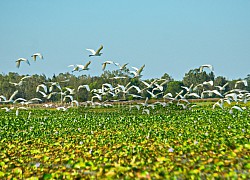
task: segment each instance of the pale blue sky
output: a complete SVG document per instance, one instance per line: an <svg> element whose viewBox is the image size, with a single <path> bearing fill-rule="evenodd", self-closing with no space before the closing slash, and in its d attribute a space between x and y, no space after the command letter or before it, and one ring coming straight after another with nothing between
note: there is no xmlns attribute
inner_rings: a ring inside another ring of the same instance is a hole
<svg viewBox="0 0 250 180"><path fill-rule="evenodd" d="M150 0L66 0L0 0L0 72L6 73L11 72L17 72L21 74L45 74L49 76L72 70L66 66L73 64L84 64L91 59L90 71L76 74L82 74L101 75L101 63L107 60L112 60L121 64L129 62L129 66L139 67L146 63L143 73L143 79L161 77L165 72L180 81L186 72L203 64L210 64L214 66L216 76L222 75L230 79L243 78L250 74L250 1L246 0L211 0L207 1L203 0ZM97 49L102 43L104 47L103 56L89 58L87 48ZM16 68L15 61L20 57L29 58L31 66L22 63L20 69ZM36 52L43 53L45 60L33 62L30 56ZM112 66L107 66L108 70L114 70Z"/></svg>

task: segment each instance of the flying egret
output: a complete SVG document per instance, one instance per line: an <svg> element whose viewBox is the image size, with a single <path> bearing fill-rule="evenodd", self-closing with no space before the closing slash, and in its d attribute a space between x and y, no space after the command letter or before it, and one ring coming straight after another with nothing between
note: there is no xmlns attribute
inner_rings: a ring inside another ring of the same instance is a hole
<svg viewBox="0 0 250 180"><path fill-rule="evenodd" d="M37 92L41 89L39 88L43 88L45 93L47 93L48 90L46 85L45 84L41 84L37 86L36 91Z"/></svg>
<svg viewBox="0 0 250 180"><path fill-rule="evenodd" d="M6 111L4 112L9 112L13 109L15 108L13 107L9 107L11 108L6 107L2 107L4 108L0 108Z"/></svg>
<svg viewBox="0 0 250 180"><path fill-rule="evenodd" d="M30 64L28 60L29 59L23 58L18 58L20 59L16 60L16 65L18 69L20 67L20 63L22 62L26 62L29 66Z"/></svg>
<svg viewBox="0 0 250 180"><path fill-rule="evenodd" d="M72 103L73 99L73 96L69 95L65 95L67 96L64 96L63 101L64 101L67 99L65 98L69 98Z"/></svg>
<svg viewBox="0 0 250 180"><path fill-rule="evenodd" d="M213 73L214 69L213 66L209 64L205 64L205 65L200 66L199 71L200 69L200 74L202 72L204 68L209 68Z"/></svg>
<svg viewBox="0 0 250 180"><path fill-rule="evenodd" d="M205 85L208 85L213 86L213 81L212 80L210 81L206 81L201 84Z"/></svg>
<svg viewBox="0 0 250 180"><path fill-rule="evenodd" d="M78 87L78 91L77 89L78 93L80 89L83 88L84 88L88 91L90 91L89 85L81 85L79 86Z"/></svg>
<svg viewBox="0 0 250 180"><path fill-rule="evenodd" d="M222 86L214 86L217 88L221 91L224 91L226 87L226 85L227 87L229 83L228 82Z"/></svg>
<svg viewBox="0 0 250 180"><path fill-rule="evenodd" d="M75 94L75 89L72 89L68 87L66 87L66 89L71 95Z"/></svg>
<svg viewBox="0 0 250 180"><path fill-rule="evenodd" d="M107 64L114 64L114 62L112 61L106 61L102 63L102 70L105 70Z"/></svg>
<svg viewBox="0 0 250 180"><path fill-rule="evenodd" d="M238 80L240 81L236 81L235 85L235 89L236 88L238 84L243 83L245 85L243 86L248 86L247 80Z"/></svg>
<svg viewBox="0 0 250 180"><path fill-rule="evenodd" d="M30 57L33 57L34 61L36 61L36 58L39 57L41 59L43 59L43 55L40 53L35 53Z"/></svg>
<svg viewBox="0 0 250 180"><path fill-rule="evenodd" d="M131 71L129 72L135 76L133 77L140 77L141 76L141 72L142 72L145 66L145 63L143 66L138 69L139 68L133 67L132 68L136 71Z"/></svg>
<svg viewBox="0 0 250 180"><path fill-rule="evenodd" d="M10 97L8 101L7 98L5 96L1 95L0 98L3 98L1 99L5 100L0 102L10 103L8 102L13 102L13 98L15 97L18 92L18 90L16 90Z"/></svg>
<svg viewBox="0 0 250 180"><path fill-rule="evenodd" d="M91 52L92 54L89 55L89 57L94 56L102 56L100 55L104 53L99 52L103 49L103 45L101 45L99 49L96 51L92 49L86 49L86 50Z"/></svg>
<svg viewBox="0 0 250 180"><path fill-rule="evenodd" d="M232 107L231 108L229 112L231 115L233 113L233 109L235 109L241 112L243 112L243 109L240 107L235 105Z"/></svg>
<svg viewBox="0 0 250 180"><path fill-rule="evenodd" d="M130 63L128 63L121 65L119 63L115 63L116 66L119 66L119 68L121 71L125 70L126 66Z"/></svg>
<svg viewBox="0 0 250 180"><path fill-rule="evenodd" d="M18 83L10 82L9 83L15 86L22 86L23 85L23 81L19 81Z"/></svg>

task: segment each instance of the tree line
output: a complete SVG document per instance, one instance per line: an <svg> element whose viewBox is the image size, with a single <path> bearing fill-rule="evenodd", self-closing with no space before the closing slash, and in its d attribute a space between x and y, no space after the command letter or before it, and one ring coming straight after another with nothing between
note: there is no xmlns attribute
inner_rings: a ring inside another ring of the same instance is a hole
<svg viewBox="0 0 250 180"><path fill-rule="evenodd" d="M0 95L3 95L8 98L12 95L14 91L18 90L18 95L17 93L16 98L20 97L26 99L30 99L35 97L42 98L42 94L36 91L37 86L40 84L46 84L49 82L61 82L62 92L66 91L65 87L68 87L77 90L78 86L85 84L89 85L90 89L98 89L102 88L102 84L108 83L115 87L119 84L126 86L130 81L130 86L133 85L137 86L141 89L146 88L139 78L134 78L129 75L128 71L123 72L118 70L113 71L104 71L100 76L96 76L84 75L76 76L71 73L61 73L57 75L53 75L52 77L47 77L44 74L40 75L36 74L25 80L21 86L16 86L9 82L19 82L21 78L25 76L14 72L10 72L7 74L0 74ZM214 73L212 72L207 73L207 71L199 72L199 68L193 69L186 73L182 80L177 81L172 78L169 74L165 73L160 78L168 81L163 86L163 94L170 93L174 95L182 90L183 90L182 86L190 87L191 85L195 86L202 83L206 81L213 81L215 86L222 86L228 82L228 86L226 86L225 92L229 91L235 88L235 82L244 79L248 81L248 86L245 87L244 84L239 84L236 88L250 91L250 74L246 77L242 79L229 80L225 77L221 76L215 77ZM82 90L74 95L77 100L82 102L83 101L91 100L92 94L94 92L87 92L86 90ZM118 96L112 99L123 99L130 100L134 97L123 97L122 95L118 95ZM60 95L54 96L49 100L45 101L60 101ZM150 95L145 91L142 93L142 97L150 97ZM146 79L143 81L150 83L156 79ZM133 88L132 93L136 94L137 92ZM116 77L127 77L125 78L114 78ZM211 89L215 89L214 87L210 87ZM202 89L198 89L198 91L202 91ZM107 100L110 97L106 97Z"/></svg>

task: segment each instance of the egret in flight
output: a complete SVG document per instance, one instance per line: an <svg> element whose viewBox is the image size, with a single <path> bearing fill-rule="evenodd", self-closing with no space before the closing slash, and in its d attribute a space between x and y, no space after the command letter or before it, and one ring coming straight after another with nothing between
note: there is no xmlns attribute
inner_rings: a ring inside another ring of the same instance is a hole
<svg viewBox="0 0 250 180"><path fill-rule="evenodd" d="M41 59L43 59L43 55L40 53L35 53L30 57L33 57L34 61L36 61L37 56Z"/></svg>
<svg viewBox="0 0 250 180"><path fill-rule="evenodd" d="M104 53L99 52L103 49L103 45L101 45L99 49L96 51L92 49L86 49L86 50L91 52L92 54L89 55L89 57L94 56L102 56L100 55Z"/></svg>
<svg viewBox="0 0 250 180"><path fill-rule="evenodd" d="M20 67L20 63L24 61L25 62L29 65L31 64L29 63L28 59L24 58L20 58L16 61L16 65L18 69Z"/></svg>

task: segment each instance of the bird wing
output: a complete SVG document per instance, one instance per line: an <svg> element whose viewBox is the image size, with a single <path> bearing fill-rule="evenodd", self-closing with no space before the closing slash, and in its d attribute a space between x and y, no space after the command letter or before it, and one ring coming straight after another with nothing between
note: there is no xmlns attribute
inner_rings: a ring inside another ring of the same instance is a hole
<svg viewBox="0 0 250 180"><path fill-rule="evenodd" d="M22 61L18 60L16 62L17 69L18 68L20 67L20 62Z"/></svg>
<svg viewBox="0 0 250 180"><path fill-rule="evenodd" d="M101 47L96 51L96 55L97 53L98 55L103 48L103 45L99 46Z"/></svg>
<svg viewBox="0 0 250 180"><path fill-rule="evenodd" d="M88 67L91 63L91 61L88 62L84 65L85 69L88 68Z"/></svg>
<svg viewBox="0 0 250 180"><path fill-rule="evenodd" d="M30 61L29 63L28 59L23 60L26 61L27 64L30 65Z"/></svg>
<svg viewBox="0 0 250 180"><path fill-rule="evenodd" d="M32 76L26 76L22 78L21 79L22 82L24 80L31 77Z"/></svg>
<svg viewBox="0 0 250 180"><path fill-rule="evenodd" d="M97 53L92 49L86 49L86 50L91 52L93 55Z"/></svg>
<svg viewBox="0 0 250 180"><path fill-rule="evenodd" d="M106 66L106 63L102 63L102 70L105 70Z"/></svg>
<svg viewBox="0 0 250 180"><path fill-rule="evenodd" d="M9 101L12 101L14 97L15 97L18 92L18 90L16 90L11 96L9 99Z"/></svg>
<svg viewBox="0 0 250 180"><path fill-rule="evenodd" d="M136 67L130 67L132 68L136 71L140 70Z"/></svg>
<svg viewBox="0 0 250 180"><path fill-rule="evenodd" d="M136 72L139 74L142 72L145 66L145 64Z"/></svg>

